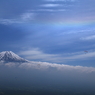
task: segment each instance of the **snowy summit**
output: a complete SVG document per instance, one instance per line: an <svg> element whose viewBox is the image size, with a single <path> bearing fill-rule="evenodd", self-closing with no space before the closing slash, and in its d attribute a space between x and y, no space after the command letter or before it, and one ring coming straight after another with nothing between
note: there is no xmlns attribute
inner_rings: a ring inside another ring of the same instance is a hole
<svg viewBox="0 0 95 95"><path fill-rule="evenodd" d="M18 63L28 62L28 61L20 57L16 54L11 51L4 51L0 53L0 61L7 63L8 62L20 62Z"/></svg>

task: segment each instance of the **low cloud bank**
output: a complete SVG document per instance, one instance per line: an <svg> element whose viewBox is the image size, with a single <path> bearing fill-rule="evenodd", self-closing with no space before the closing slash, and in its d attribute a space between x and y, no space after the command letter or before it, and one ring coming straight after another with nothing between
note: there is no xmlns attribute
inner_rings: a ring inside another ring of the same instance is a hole
<svg viewBox="0 0 95 95"><path fill-rule="evenodd" d="M79 72L83 73L83 72L87 73L91 73L95 72L95 68L93 67L88 67L84 66L86 67L82 66L76 66L61 64L51 63L45 62L41 62L31 61L27 63L12 63L12 62L4 64L2 62L1 65L8 67L16 67L29 70L34 69L43 70L47 70L51 68L52 69L56 69L58 71L72 71Z"/></svg>
<svg viewBox="0 0 95 95"><path fill-rule="evenodd" d="M30 89L35 90L33 89L37 90L38 89L44 91L42 90L58 91L69 92L67 91L79 92L77 91L81 92L94 91L95 85L95 68L91 67L75 66L66 65L62 64L51 63L45 62L38 62L32 61L28 63L9 63L3 64L3 62L0 66L0 88L13 89L21 89L26 90L24 89L32 90Z"/></svg>

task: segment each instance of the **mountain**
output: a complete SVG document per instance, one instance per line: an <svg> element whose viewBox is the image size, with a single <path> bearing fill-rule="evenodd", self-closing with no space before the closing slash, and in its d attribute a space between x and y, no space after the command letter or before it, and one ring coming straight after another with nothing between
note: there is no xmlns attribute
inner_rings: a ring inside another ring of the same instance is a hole
<svg viewBox="0 0 95 95"><path fill-rule="evenodd" d="M5 62L3 63L12 62L18 62L19 63L28 62L28 61L20 57L16 54L11 51L4 51L0 53L0 62Z"/></svg>

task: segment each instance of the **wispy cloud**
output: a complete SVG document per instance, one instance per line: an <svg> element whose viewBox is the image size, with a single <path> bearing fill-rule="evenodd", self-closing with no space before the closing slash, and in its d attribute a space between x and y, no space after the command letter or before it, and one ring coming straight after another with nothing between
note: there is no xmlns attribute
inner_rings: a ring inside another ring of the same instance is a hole
<svg viewBox="0 0 95 95"><path fill-rule="evenodd" d="M89 36L80 38L82 40L95 40L95 35L91 35L93 36Z"/></svg>
<svg viewBox="0 0 95 95"><path fill-rule="evenodd" d="M19 54L22 55L24 55L26 59L33 60L38 60L43 61L47 62L45 61L49 62L53 62L57 63L58 62L65 63L71 61L83 60L87 60L93 58L94 58L95 54L95 52L90 52L90 51L87 53L86 53L83 51L79 52L75 53L77 52L72 53L60 54L49 54L45 53L39 49L37 48L36 48L29 50L20 52Z"/></svg>
<svg viewBox="0 0 95 95"><path fill-rule="evenodd" d="M32 11L39 12L43 11L44 12L57 12L66 11L66 9L38 9L36 10L30 10Z"/></svg>
<svg viewBox="0 0 95 95"><path fill-rule="evenodd" d="M46 7L61 7L63 5L59 4L44 4L39 6Z"/></svg>
<svg viewBox="0 0 95 95"><path fill-rule="evenodd" d="M80 54L71 56L69 56L64 58L69 60L70 59L75 59L73 60L77 59L81 59L82 60L90 58L94 58L95 54L95 52L89 52L85 54L85 53Z"/></svg>
<svg viewBox="0 0 95 95"><path fill-rule="evenodd" d="M7 24L20 23L25 23L23 22L34 20L35 16L35 14L31 12L28 12L24 13L18 16L18 18L10 19L6 19L0 18L0 23L2 24L9 25Z"/></svg>
<svg viewBox="0 0 95 95"><path fill-rule="evenodd" d="M35 16L35 14L30 12L25 12L27 13L23 13L21 16L21 17L24 21L29 20L33 20Z"/></svg>
<svg viewBox="0 0 95 95"><path fill-rule="evenodd" d="M0 19L0 23L3 24L8 25L9 24L18 23L22 23L22 21L17 19Z"/></svg>
<svg viewBox="0 0 95 95"><path fill-rule="evenodd" d="M33 49L25 51L23 51L18 54L23 55L27 58L26 59L32 60L36 60L34 59L39 60L46 61L50 61L54 62L54 61L58 62L58 59L61 59L57 56L59 55L53 54L47 54L42 51L38 48L33 48Z"/></svg>

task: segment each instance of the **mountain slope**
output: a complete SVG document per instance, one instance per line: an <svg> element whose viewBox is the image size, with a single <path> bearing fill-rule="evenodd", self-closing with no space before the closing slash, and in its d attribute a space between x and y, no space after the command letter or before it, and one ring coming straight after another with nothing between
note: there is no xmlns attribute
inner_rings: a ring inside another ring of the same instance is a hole
<svg viewBox="0 0 95 95"><path fill-rule="evenodd" d="M18 63L28 62L28 61L20 57L16 54L11 51L4 51L0 53L0 61L7 63L8 62L20 62Z"/></svg>

